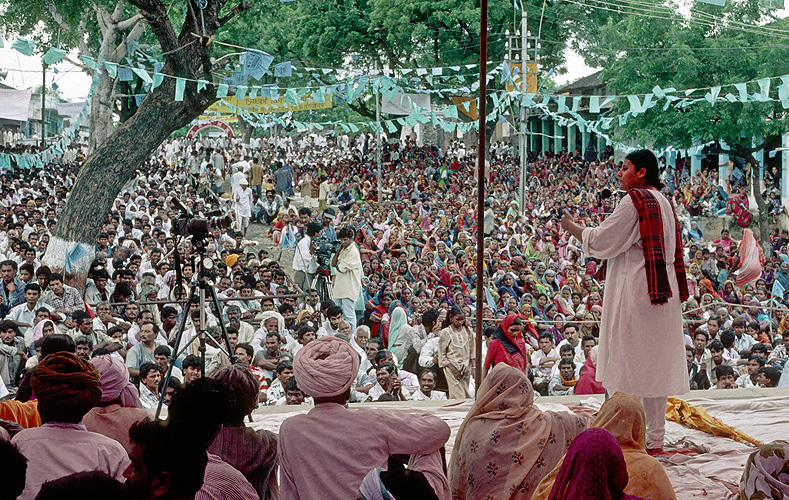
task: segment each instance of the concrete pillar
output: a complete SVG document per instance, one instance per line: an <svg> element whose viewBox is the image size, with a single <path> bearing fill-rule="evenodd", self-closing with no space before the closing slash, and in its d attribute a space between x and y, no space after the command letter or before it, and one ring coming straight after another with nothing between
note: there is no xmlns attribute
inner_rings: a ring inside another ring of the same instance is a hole
<svg viewBox="0 0 789 500"><path fill-rule="evenodd" d="M577 148L576 144L577 138L577 127L574 123L567 126L567 150L572 156ZM580 152L583 153L583 151Z"/></svg>
<svg viewBox="0 0 789 500"><path fill-rule="evenodd" d="M582 142L582 155L585 154L587 146L588 146L590 139L590 132L585 127L582 131L582 138L581 136Z"/></svg>
<svg viewBox="0 0 789 500"><path fill-rule="evenodd" d="M544 153L549 151L549 144L550 128L549 119L545 118L547 119L542 120L542 131L543 135L542 138L541 151Z"/></svg>
<svg viewBox="0 0 789 500"><path fill-rule="evenodd" d="M667 151L665 156L667 165L671 167L676 170L676 166L678 154L677 151Z"/></svg>
<svg viewBox="0 0 789 500"><path fill-rule="evenodd" d="M728 154L722 153L718 155L718 172L719 176L720 184L724 189L727 193L730 192L729 181L727 177L727 164L730 158Z"/></svg>
<svg viewBox="0 0 789 500"><path fill-rule="evenodd" d="M695 175L701 167L701 162L702 156L699 154L693 154L695 155L691 155L691 176Z"/></svg>
<svg viewBox="0 0 789 500"><path fill-rule="evenodd" d="M530 131L535 132L535 133L531 135L531 146L530 151L535 152L539 152L541 143L540 136L537 134L541 132L541 122L539 118L531 118L530 121Z"/></svg>
<svg viewBox="0 0 789 500"><path fill-rule="evenodd" d="M563 146L563 138L562 140L563 132L563 127L557 122L559 121L554 121L554 153L558 154L560 152L564 149Z"/></svg>
<svg viewBox="0 0 789 500"><path fill-rule="evenodd" d="M606 145L606 141L604 137L597 135L597 143L598 159L600 159L604 150Z"/></svg>

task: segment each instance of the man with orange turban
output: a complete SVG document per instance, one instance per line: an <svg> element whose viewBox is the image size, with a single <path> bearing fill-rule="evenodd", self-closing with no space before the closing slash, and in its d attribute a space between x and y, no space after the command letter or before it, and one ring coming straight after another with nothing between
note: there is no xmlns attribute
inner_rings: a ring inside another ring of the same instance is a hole
<svg viewBox="0 0 789 500"><path fill-rule="evenodd" d="M343 500L357 497L357 491L371 467L385 466L390 454L413 455L409 467L424 474L440 500L449 500L449 486L442 469L442 449L450 434L449 426L438 417L371 409L348 409L346 404L350 396L350 388L358 373L360 357L349 343L336 337L326 336L310 342L297 352L294 361L294 374L299 387L315 400L315 407L309 413L288 418L280 428L278 448L280 459L280 491L282 500L321 498L327 500ZM331 467L332 474L316 474L316 467ZM366 432L360 440L360 433L372 426L376 432ZM330 429L319 433L318 429Z"/></svg>
<svg viewBox="0 0 789 500"><path fill-rule="evenodd" d="M33 500L44 482L79 472L97 470L108 474L118 480L122 480L124 471L130 462L122 445L113 439L88 431L80 422L90 409L100 402L102 395L102 387L99 372L95 366L68 352L58 352L47 356L40 362L31 375L31 385L38 402L38 409L43 423L41 427L26 429L18 433L12 441L28 460L27 479L24 492L19 498L23 500Z"/></svg>

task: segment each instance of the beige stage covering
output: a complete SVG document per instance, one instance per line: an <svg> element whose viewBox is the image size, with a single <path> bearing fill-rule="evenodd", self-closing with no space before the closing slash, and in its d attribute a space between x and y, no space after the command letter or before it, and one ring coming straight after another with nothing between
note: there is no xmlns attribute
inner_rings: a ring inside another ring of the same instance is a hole
<svg viewBox="0 0 789 500"><path fill-rule="evenodd" d="M719 500L731 498L731 489L737 489L748 456L755 448L751 445L712 435L667 421L665 444L667 450L685 449L680 453L656 457L663 466L675 490L678 500L705 498ZM694 391L680 398L696 406L704 407L711 415L757 439L766 442L789 438L789 389L740 389L721 391ZM408 411L434 414L445 420L453 431L446 445L446 455L450 457L457 430L471 406L471 402L449 402L428 401L400 403L367 403L364 407L388 408L392 411ZM280 406L261 408L255 412L252 426L277 432L282 421L290 416L308 411L308 406L297 407ZM567 404L584 406L596 409L602 404L602 396L576 396L572 397L540 397L534 402L543 410L568 411Z"/></svg>

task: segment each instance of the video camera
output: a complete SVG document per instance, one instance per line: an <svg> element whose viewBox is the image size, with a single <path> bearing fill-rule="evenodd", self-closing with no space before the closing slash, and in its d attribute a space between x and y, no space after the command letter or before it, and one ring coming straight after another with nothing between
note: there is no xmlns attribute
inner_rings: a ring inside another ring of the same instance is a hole
<svg viewBox="0 0 789 500"><path fill-rule="evenodd" d="M181 211L181 217L174 221L170 232L175 236L181 236L183 237L192 236L192 244L198 251L203 250L205 243L205 238L211 230L218 228L229 228L231 224L231 217L223 215L221 211L215 211L207 213L207 218L196 218L189 209L182 204L177 198L173 197L168 201Z"/></svg>
<svg viewBox="0 0 789 500"><path fill-rule="evenodd" d="M331 276L330 266L331 260L334 253L339 245L338 241L333 242L323 234L317 237L312 237L311 241L315 244L316 248L315 253L318 265L317 274L322 274L326 276Z"/></svg>

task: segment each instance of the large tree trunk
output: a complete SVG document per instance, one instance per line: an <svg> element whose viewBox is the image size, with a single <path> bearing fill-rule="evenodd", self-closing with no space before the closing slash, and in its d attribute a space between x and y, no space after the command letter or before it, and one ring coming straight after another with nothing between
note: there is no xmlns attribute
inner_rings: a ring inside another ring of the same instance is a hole
<svg viewBox="0 0 789 500"><path fill-rule="evenodd" d="M252 136L253 131L254 127L250 124L242 117L238 115L238 122L239 130L241 133L242 142L248 145Z"/></svg>
<svg viewBox="0 0 789 500"><path fill-rule="evenodd" d="M760 190L759 171L763 168L759 166L752 154L748 154L748 162L751 166L751 183L752 193L758 208L758 217L760 232L760 242L764 248L766 243L769 244L770 231L768 226L769 216L768 206Z"/></svg>
<svg viewBox="0 0 789 500"><path fill-rule="evenodd" d="M105 142L112 132L113 128L114 107L116 91L116 82L103 72L99 72L98 82L91 100L90 127L90 133L88 145L89 153L95 152L98 146Z"/></svg>
<svg viewBox="0 0 789 500"><path fill-rule="evenodd" d="M94 256L95 242L115 198L123 186L150 157L151 153L175 130L184 126L197 117L211 104L216 101L216 88L210 84L198 94L195 82L187 81L183 101L174 101L176 82L174 78L166 77L159 87L149 93L135 114L118 128L93 152L80 170L63 212L55 228L43 261L52 268L61 269L65 267L67 254L81 244L86 255L71 263L69 283L83 288L87 271ZM196 16L187 16L179 36L175 34L167 16L167 7L159 0L129 0L139 7L159 40L163 51L168 52L166 64L162 72L168 75L177 75L193 80L200 78L211 81L210 45L204 46L201 40L196 43L193 34L202 31ZM226 22L239 12L252 6L242 2L224 17L219 17L226 0L210 0L204 12L206 35L211 36ZM196 12L197 8L193 0L189 0L188 8Z"/></svg>

